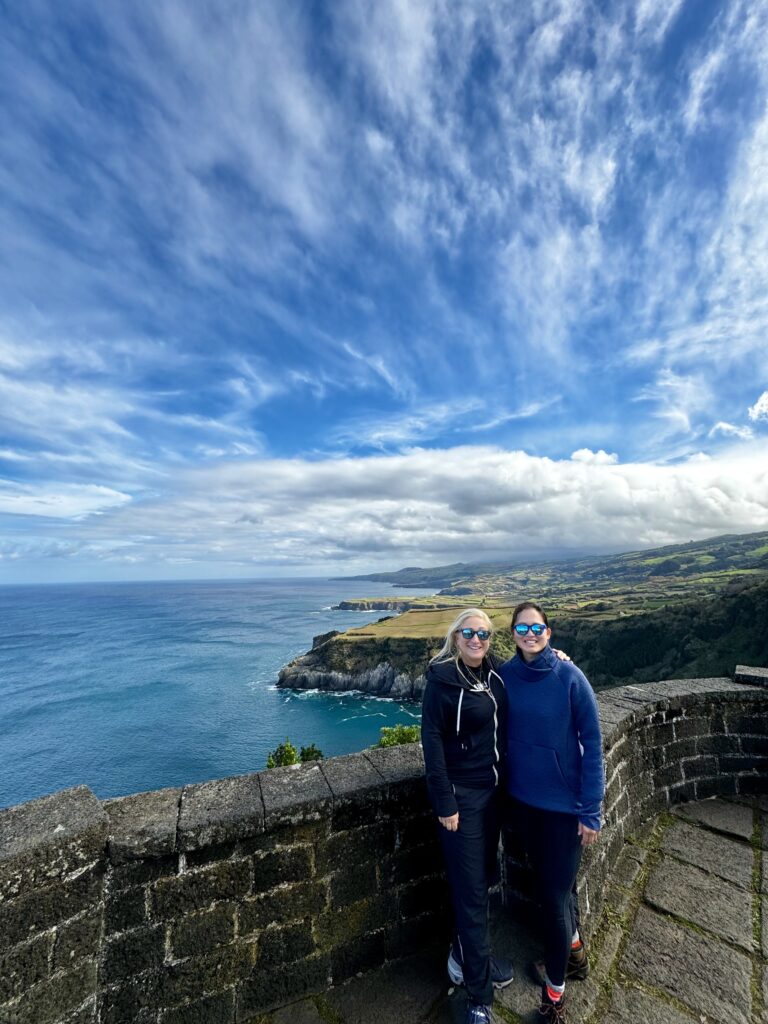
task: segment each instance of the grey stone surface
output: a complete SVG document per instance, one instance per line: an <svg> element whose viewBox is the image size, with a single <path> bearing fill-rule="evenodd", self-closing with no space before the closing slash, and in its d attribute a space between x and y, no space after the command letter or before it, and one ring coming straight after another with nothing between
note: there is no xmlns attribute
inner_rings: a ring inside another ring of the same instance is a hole
<svg viewBox="0 0 768 1024"><path fill-rule="evenodd" d="M270 1018L271 1024L325 1024L315 1003L309 998L276 1011Z"/></svg>
<svg viewBox="0 0 768 1024"><path fill-rule="evenodd" d="M768 687L768 668L737 665L734 674L734 681L738 683L743 683L761 686Z"/></svg>
<svg viewBox="0 0 768 1024"><path fill-rule="evenodd" d="M28 890L55 881L91 863L104 855L107 831L107 818L100 803L87 786L80 786L0 811L0 900L11 899Z"/></svg>
<svg viewBox="0 0 768 1024"><path fill-rule="evenodd" d="M610 873L610 879L622 887L630 888L634 883L647 857L647 850L626 844L623 849Z"/></svg>
<svg viewBox="0 0 768 1024"><path fill-rule="evenodd" d="M175 850L177 820L179 814L180 788L172 788L138 794L106 801L103 806L109 818L109 846L110 858L115 865L138 859L168 855Z"/></svg>
<svg viewBox="0 0 768 1024"><path fill-rule="evenodd" d="M762 869L761 874L762 878L761 883L761 891L768 894L768 852L764 852L762 855Z"/></svg>
<svg viewBox="0 0 768 1024"><path fill-rule="evenodd" d="M3 1012L2 1024L54 1024L95 994L97 978L97 966L95 961L83 961L71 971L57 974L26 991L21 999Z"/></svg>
<svg viewBox="0 0 768 1024"><path fill-rule="evenodd" d="M209 908L214 902L238 899L248 894L252 886L252 864L247 860L218 862L206 868L159 880L153 887L151 894L152 913L156 920L169 920Z"/></svg>
<svg viewBox="0 0 768 1024"><path fill-rule="evenodd" d="M48 977L49 973L49 962L54 940L54 934L49 932L0 956L0 1004L15 999L27 989Z"/></svg>
<svg viewBox="0 0 768 1024"><path fill-rule="evenodd" d="M329 817L332 811L332 791L318 763L314 762L289 767L272 769L260 774L262 797L264 802L265 826L267 830L280 825L296 825L300 823Z"/></svg>
<svg viewBox="0 0 768 1024"><path fill-rule="evenodd" d="M217 780L185 787L181 797L181 808L178 823L177 845L180 851L198 850L207 846L250 838L264 831L264 805L262 797L261 777L258 773Z"/></svg>
<svg viewBox="0 0 768 1024"><path fill-rule="evenodd" d="M103 895L103 865L97 865L95 869L82 871L68 881L58 881L51 885L25 894L14 900L0 903L0 950L32 938L36 935L94 908L101 902Z"/></svg>
<svg viewBox="0 0 768 1024"><path fill-rule="evenodd" d="M357 753L346 756L330 758L320 763L321 770L331 790L334 800L353 797L358 798L367 796L372 789L380 788L383 780L381 774L364 753Z"/></svg>
<svg viewBox="0 0 768 1024"><path fill-rule="evenodd" d="M763 966L762 971L762 988L763 1010L761 1017L762 1024L768 1024L768 966Z"/></svg>
<svg viewBox="0 0 768 1024"><path fill-rule="evenodd" d="M750 807L719 798L704 800L695 803L682 804L674 807L672 813L687 821L703 824L720 832L736 836L747 841L751 840L753 828L753 812Z"/></svg>
<svg viewBox="0 0 768 1024"><path fill-rule="evenodd" d="M234 988L224 992L195 1001L167 1011L162 1015L162 1024L232 1024L235 1015L234 1000Z"/></svg>
<svg viewBox="0 0 768 1024"><path fill-rule="evenodd" d="M419 955L388 965L373 973L365 975L329 992L327 998L329 1006L341 1017L345 1024L391 1024L395 1022L410 1022L425 1019L430 1009L438 1002L446 987L444 957L430 954Z"/></svg>
<svg viewBox="0 0 768 1024"><path fill-rule="evenodd" d="M633 988L627 988L617 985L614 989L612 999L606 1018L614 1024L691 1024L691 1018L668 1003L648 994Z"/></svg>
<svg viewBox="0 0 768 1024"><path fill-rule="evenodd" d="M365 756L387 782L394 782L406 779L418 779L424 776L424 762L422 749L420 743L409 743L386 748L371 748L365 752Z"/></svg>
<svg viewBox="0 0 768 1024"><path fill-rule="evenodd" d="M665 831L662 842L662 849L687 862L714 873L746 890L751 889L754 858L753 851L747 844L715 834L682 821L677 821Z"/></svg>
<svg viewBox="0 0 768 1024"><path fill-rule="evenodd" d="M724 1024L749 1024L751 1000L751 962L747 956L716 940L697 934L686 928L662 918L645 908L640 908L628 947L621 963L622 971L648 984L664 990L694 1010Z"/></svg>
<svg viewBox="0 0 768 1024"><path fill-rule="evenodd" d="M662 911L696 924L751 952L753 947L753 936L750 893L694 866L681 863L671 858L665 858L652 871L645 890L645 900Z"/></svg>
<svg viewBox="0 0 768 1024"><path fill-rule="evenodd" d="M378 813L381 797L385 784L380 773L363 752L342 757L332 758L321 762L321 769L333 795L332 827L337 830L355 827L372 821Z"/></svg>

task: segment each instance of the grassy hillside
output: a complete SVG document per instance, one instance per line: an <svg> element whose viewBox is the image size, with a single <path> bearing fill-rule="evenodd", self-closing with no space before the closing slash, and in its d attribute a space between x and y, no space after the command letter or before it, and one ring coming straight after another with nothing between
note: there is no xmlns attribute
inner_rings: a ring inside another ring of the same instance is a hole
<svg viewBox="0 0 768 1024"><path fill-rule="evenodd" d="M768 531L744 535L725 535L708 540L614 555L524 563L457 564L427 569L411 567L397 572L354 577L406 588L413 586L439 586L443 597L465 597L478 594L515 601L521 595L538 594L542 599L565 598L576 604L600 596L619 594L629 599L631 590L638 589L647 606L667 595L693 596L696 592L711 593L734 577L746 574L768 577Z"/></svg>
<svg viewBox="0 0 768 1024"><path fill-rule="evenodd" d="M568 652L596 688L666 679L731 675L737 664L768 665L768 577L758 581L747 578L714 595L670 603L663 608L632 614L612 614L610 610L573 615L553 609L550 619L553 630L552 644ZM453 608L442 610L414 610L333 636L300 660L315 671L362 672L384 662L416 679L442 643L442 638L457 610ZM494 625L493 651L503 658L515 652L509 627L512 605L485 603Z"/></svg>
<svg viewBox="0 0 768 1024"><path fill-rule="evenodd" d="M473 604L484 608L495 625L494 649L502 656L513 652L509 626L512 607L526 597L543 603L554 627L553 642L568 652L598 687L676 677L730 674L737 663L768 665L768 532L741 536L724 536L707 541L610 556L515 566L451 566L435 571L437 577L446 569L467 572L436 598L414 598L408 611L344 633L342 639L332 641L326 656L332 659L344 649L342 661L360 663L393 648L393 641L409 638L420 642L419 651L436 650L457 611ZM408 579L428 570L403 569Z"/></svg>

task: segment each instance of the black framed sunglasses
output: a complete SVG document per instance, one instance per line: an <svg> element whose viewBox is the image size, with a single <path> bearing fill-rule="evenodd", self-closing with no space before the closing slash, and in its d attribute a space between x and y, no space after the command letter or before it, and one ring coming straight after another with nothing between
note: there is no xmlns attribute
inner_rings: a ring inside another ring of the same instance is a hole
<svg viewBox="0 0 768 1024"><path fill-rule="evenodd" d="M539 637L546 631L548 627L540 623L529 624L519 623L513 627L515 633L520 636L525 636L530 631L535 637Z"/></svg>
<svg viewBox="0 0 768 1024"><path fill-rule="evenodd" d="M459 631L465 640L470 640L476 635L480 641L486 641L491 637L491 632L486 629L474 629L467 627L460 630Z"/></svg>

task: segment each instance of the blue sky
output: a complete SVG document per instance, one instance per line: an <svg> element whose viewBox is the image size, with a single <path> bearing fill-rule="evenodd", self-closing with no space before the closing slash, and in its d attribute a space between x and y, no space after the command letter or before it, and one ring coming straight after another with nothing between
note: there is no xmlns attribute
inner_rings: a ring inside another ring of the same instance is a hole
<svg viewBox="0 0 768 1024"><path fill-rule="evenodd" d="M378 0L374 2L28 2L0 7L0 574L5 582L338 573L453 561L619 550L768 527L768 1L650 0L611 3Z"/></svg>

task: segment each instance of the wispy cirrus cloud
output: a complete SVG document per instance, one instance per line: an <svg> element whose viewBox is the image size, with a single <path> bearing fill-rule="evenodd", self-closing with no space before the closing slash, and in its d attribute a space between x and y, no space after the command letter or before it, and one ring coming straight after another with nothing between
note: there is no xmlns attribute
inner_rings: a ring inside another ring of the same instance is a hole
<svg viewBox="0 0 768 1024"><path fill-rule="evenodd" d="M102 5L31 0L0 12L0 226L8 243L0 277L0 468L10 487L5 526L17 545L25 532L60 565L107 551L89 533L113 517L127 526L149 501L173 517L185 559L203 557L203 537L183 515L197 516L200 497L182 474L235 467L345 464L364 476L367 459L416 458L415 448L440 451L459 479L479 437L515 462L519 453L590 472L613 508L640 477L618 468L645 465L654 490L669 465L719 466L723 452L758 459L765 421L762 392L768 388L768 185L768 2L762 0L692 9L681 1L624 0L612 5L384 0L366 9L350 1L287 10L271 0L255 6ZM409 494L396 487L402 509L379 506L364 528L337 516L360 553L369 540L399 559L421 498L415 476ZM429 521L443 524L424 551L462 557L459 531L430 506ZM537 460L531 471L549 508L567 503ZM474 516L467 498L465 531L497 536L494 521ZM290 565L305 542L268 535ZM125 560L133 542L114 534L103 542ZM700 498L701 531L711 529L710 502ZM236 488L216 494L222 508L238 505ZM48 502L72 516L37 514ZM219 535L210 550L235 552ZM78 541L60 541L70 521ZM235 535L249 545L244 518Z"/></svg>

